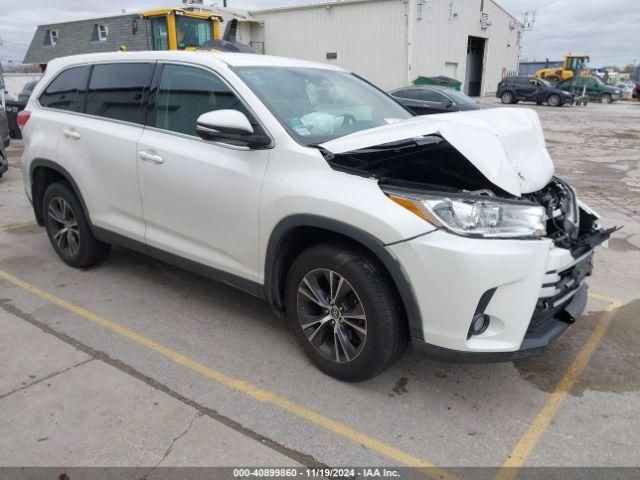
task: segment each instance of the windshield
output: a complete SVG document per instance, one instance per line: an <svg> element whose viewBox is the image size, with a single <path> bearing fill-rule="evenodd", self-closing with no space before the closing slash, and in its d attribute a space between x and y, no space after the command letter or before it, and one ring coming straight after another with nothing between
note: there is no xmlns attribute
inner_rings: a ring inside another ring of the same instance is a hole
<svg viewBox="0 0 640 480"><path fill-rule="evenodd" d="M477 103L477 102L465 94L461 92L454 90L446 90L444 93L454 101L458 105L473 105Z"/></svg>
<svg viewBox="0 0 640 480"><path fill-rule="evenodd" d="M213 23L210 19L189 17L184 15L176 16L176 33L178 48L182 50L189 47L196 48L211 47L211 43L213 39Z"/></svg>
<svg viewBox="0 0 640 480"><path fill-rule="evenodd" d="M411 114L387 95L356 76L349 73L318 68L254 67L242 67L235 69L239 75L265 104L294 138L299 143L310 146L319 144L351 133L411 118Z"/></svg>

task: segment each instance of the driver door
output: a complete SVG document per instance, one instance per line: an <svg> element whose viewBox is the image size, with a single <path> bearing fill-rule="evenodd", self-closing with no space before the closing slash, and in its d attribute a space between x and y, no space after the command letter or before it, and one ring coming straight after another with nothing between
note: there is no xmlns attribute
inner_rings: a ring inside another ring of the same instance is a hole
<svg viewBox="0 0 640 480"><path fill-rule="evenodd" d="M258 221L260 190L267 163L268 150L253 150L237 145L206 142L196 135L196 120L204 112L221 109L236 109L244 113L252 120L252 116L234 92L219 75L210 70L194 66L166 63L155 70L146 127L138 143L137 149L139 178L145 224L145 239L152 255L172 261L167 254L184 258L256 283L260 280L258 249Z"/></svg>

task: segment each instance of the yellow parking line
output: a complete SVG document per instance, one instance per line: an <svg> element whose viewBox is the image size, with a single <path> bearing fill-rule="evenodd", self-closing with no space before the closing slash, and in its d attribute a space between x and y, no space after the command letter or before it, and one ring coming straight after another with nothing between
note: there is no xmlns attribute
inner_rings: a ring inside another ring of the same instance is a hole
<svg viewBox="0 0 640 480"><path fill-rule="evenodd" d="M422 469L423 473L434 478L453 480L457 478L452 474L411 455L401 451L381 441L371 437L340 422L331 419L271 392L259 388L245 381L234 378L189 358L182 354L94 313L43 290L4 271L0 270L0 278L5 280L61 308L99 325L139 345L144 346L160 354L176 363L195 371L208 378L235 390L239 391L256 400L276 406L286 411L390 458L406 466Z"/></svg>
<svg viewBox="0 0 640 480"><path fill-rule="evenodd" d="M37 225L38 224L34 221L30 221L28 222L11 224L3 226L2 229L5 231L9 231Z"/></svg>
<svg viewBox="0 0 640 480"><path fill-rule="evenodd" d="M543 434L561 407L567 395L584 369L592 355L602 340L615 314L615 310L624 303L620 300L596 294L588 294L593 298L609 302L608 306L593 332L584 345L565 374L549 397L547 401L530 426L513 449L509 457L496 476L496 480L508 480L515 479L520 469L525 463Z"/></svg>

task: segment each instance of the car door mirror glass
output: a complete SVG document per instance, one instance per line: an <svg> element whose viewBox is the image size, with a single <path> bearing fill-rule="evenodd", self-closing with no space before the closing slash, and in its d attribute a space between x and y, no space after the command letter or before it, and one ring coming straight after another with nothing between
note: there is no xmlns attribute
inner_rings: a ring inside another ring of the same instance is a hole
<svg viewBox="0 0 640 480"><path fill-rule="evenodd" d="M196 129L199 136L203 139L209 141L245 145L251 148L263 148L271 144L271 140L267 136L256 133L254 129L246 115L238 110L228 109L224 109L207 112L199 116L196 123Z"/></svg>

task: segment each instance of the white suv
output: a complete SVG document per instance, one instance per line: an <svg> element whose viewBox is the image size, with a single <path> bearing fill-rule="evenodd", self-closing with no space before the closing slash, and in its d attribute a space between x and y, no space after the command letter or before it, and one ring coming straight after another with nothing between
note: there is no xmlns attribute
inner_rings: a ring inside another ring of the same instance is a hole
<svg viewBox="0 0 640 480"><path fill-rule="evenodd" d="M127 247L215 278L268 300L279 315L286 316L307 354L321 370L342 380L357 381L376 375L401 355L410 339L432 356L454 360L495 361L536 355L582 313L586 302L585 276L590 274L594 246L607 239L611 231L600 228L596 214L577 200L574 190L555 176L536 113L527 109L495 109L415 118L389 96L353 74L331 66L258 55L159 51L86 55L53 60L20 117L26 147L22 160L25 187L39 224L45 226L55 251L71 267L88 267L106 258L111 244Z"/></svg>

